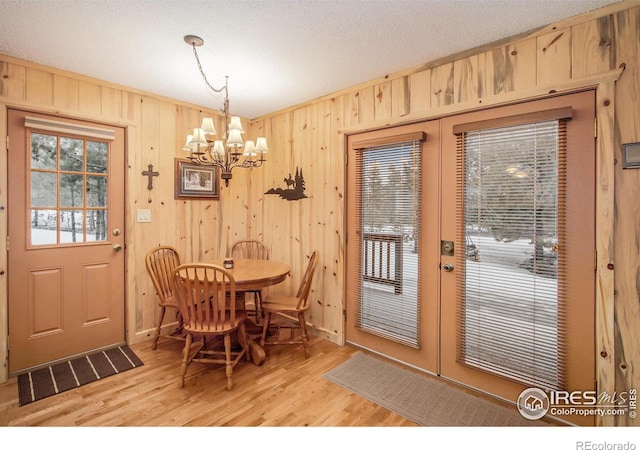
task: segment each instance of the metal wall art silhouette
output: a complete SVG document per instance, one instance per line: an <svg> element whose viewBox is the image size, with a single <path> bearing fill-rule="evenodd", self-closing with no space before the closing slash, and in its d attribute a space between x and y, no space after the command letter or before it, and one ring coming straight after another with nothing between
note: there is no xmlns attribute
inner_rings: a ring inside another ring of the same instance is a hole
<svg viewBox="0 0 640 450"><path fill-rule="evenodd" d="M302 199L308 197L304 194L305 186L305 182L303 177L302 170L296 167L295 175L292 179L291 172L288 178L284 178L283 182L286 184L286 188L272 188L264 194L278 194L280 197L289 201Z"/></svg>

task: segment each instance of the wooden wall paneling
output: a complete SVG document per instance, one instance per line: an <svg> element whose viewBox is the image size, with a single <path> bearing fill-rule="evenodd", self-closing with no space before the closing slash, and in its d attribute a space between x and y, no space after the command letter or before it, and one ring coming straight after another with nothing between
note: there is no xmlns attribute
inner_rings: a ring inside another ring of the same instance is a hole
<svg viewBox="0 0 640 450"><path fill-rule="evenodd" d="M300 163L305 181L305 194L308 198L296 201L299 206L302 220L300 234L300 257L295 269L296 285L300 282L305 267L308 261L307 257L315 249L321 250L325 232L323 224L322 214L318 215L317 211L326 211L325 196L325 187L326 179L324 175L325 154L322 149L321 143L323 139L324 125L323 119L325 102L315 102L308 107L308 151L303 153ZM322 286L322 277L320 267L322 263L322 257L320 254L310 296L311 306L306 318L307 322L311 322L321 324L323 320L322 306L312 299L316 298L317 286Z"/></svg>
<svg viewBox="0 0 640 450"><path fill-rule="evenodd" d="M537 38L537 87L550 86L571 79L571 28L563 28Z"/></svg>
<svg viewBox="0 0 640 450"><path fill-rule="evenodd" d="M357 93L358 97L358 123L363 124L367 124L371 123L375 121L375 105L374 107L375 95L374 88L375 87L371 86L360 89Z"/></svg>
<svg viewBox="0 0 640 450"><path fill-rule="evenodd" d="M26 101L32 104L43 106L51 106L53 103L53 74L51 73L31 68L26 68Z"/></svg>
<svg viewBox="0 0 640 450"><path fill-rule="evenodd" d="M465 103L477 100L479 95L478 90L479 64L479 58L477 54L454 62L454 68L453 72L454 76L454 87L455 103Z"/></svg>
<svg viewBox="0 0 640 450"><path fill-rule="evenodd" d="M102 94L103 90L102 86L82 80L78 81L78 110L82 113L94 117L100 116L102 111L106 112L102 114L105 119L116 120L121 120L121 115L119 114L114 116L111 112L111 110L103 106L103 96Z"/></svg>
<svg viewBox="0 0 640 450"><path fill-rule="evenodd" d="M536 87L537 61L536 57L537 47L537 43L536 39L525 39L505 46L505 71L504 76L505 80L504 84L506 92L519 91L527 91Z"/></svg>
<svg viewBox="0 0 640 450"><path fill-rule="evenodd" d="M311 165L312 173L305 176L305 181L312 181L314 193L312 197L307 193L310 199L301 200L310 203L309 219L310 223L310 242L303 251L309 256L313 250L317 250L319 254L318 266L315 273L309 300L311 305L309 317L306 317L307 322L312 323L317 327L323 327L326 322L326 311L323 299L325 291L325 272L323 268L326 243L330 234L330 226L331 218L329 212L331 207L329 190L331 161L330 149L329 149L331 126L331 106L329 101L324 101L316 104L312 111L312 128L315 132L311 144L315 151L316 156L312 158ZM322 211L321 215L316 213Z"/></svg>
<svg viewBox="0 0 640 450"><path fill-rule="evenodd" d="M223 241L220 242L220 250L227 248L236 240L245 238L248 224L247 219L248 200L247 175L247 169L236 168L232 172L233 177L228 188L221 182L221 198L223 202L222 208L226 231ZM243 140L248 139L245 132ZM246 129L244 123L242 127Z"/></svg>
<svg viewBox="0 0 640 450"><path fill-rule="evenodd" d="M123 119L126 117L123 113L124 110L123 105L123 99L125 95L121 90L105 86L100 87L100 115L114 119Z"/></svg>
<svg viewBox="0 0 640 450"><path fill-rule="evenodd" d="M613 54L612 49L613 35L613 20L612 16L605 16L594 20L575 25L571 29L572 36L571 43L572 48L571 52L572 58L572 77L577 78L608 71L613 69Z"/></svg>
<svg viewBox="0 0 640 450"><path fill-rule="evenodd" d="M153 178L153 189L145 192L152 201L144 207L152 207L152 222L144 224L148 229L147 234L156 234L157 232L150 233L151 229L159 229L162 240L168 242L175 239L176 230L171 227L159 227L158 225L168 219L168 223L171 224L172 211L167 211L167 204L175 208L174 191L174 159L182 153L181 146L176 146L178 132L175 125L177 112L174 105L162 102L157 104L155 124L156 137L153 147L149 149L149 162L143 161L141 171L147 170L148 163L154 164L154 171L159 172L159 176Z"/></svg>
<svg viewBox="0 0 640 450"><path fill-rule="evenodd" d="M227 226L227 233L226 240L220 243L220 251L225 252L236 240L249 238L251 226L250 210L252 206L251 197L251 183L252 177L250 172L254 169L246 169L238 168L233 170L233 176L227 189L222 181L221 188L224 192L222 208L223 212L223 217Z"/></svg>
<svg viewBox="0 0 640 450"><path fill-rule="evenodd" d="M123 113L122 118L130 121L134 121L136 116L134 112L139 105L137 103L137 97L134 93L128 92L123 92Z"/></svg>
<svg viewBox="0 0 640 450"><path fill-rule="evenodd" d="M379 84L374 87L375 96L374 105L374 121L383 121L392 117L392 96L391 81L386 81Z"/></svg>
<svg viewBox="0 0 640 450"><path fill-rule="evenodd" d="M308 203L315 197L317 180L311 180L313 170L309 164L315 149L311 148L311 138L312 130L311 113L312 105L308 105L294 112L294 129L292 153L290 162L284 177L290 174L294 178L296 166L302 169L306 184L305 194L310 198L294 201L283 201L289 213L290 227L289 225L288 260L291 266L292 283L294 287L298 285L301 278L306 250L313 244L311 233L309 227L309 212L311 208Z"/></svg>
<svg viewBox="0 0 640 450"><path fill-rule="evenodd" d="M139 273L139 253L146 250L143 243L139 243L135 238L137 229L136 213L139 197L132 192L133 180L138 178L134 166L136 160L135 156L141 153L141 140L140 125L132 120L132 124L127 126L125 135L126 143L126 156L125 201L126 205L125 218L126 223L124 232L126 241L125 253L126 263L126 288L125 292L126 310L126 321L125 326L128 344L143 341L152 335L141 334L136 331L142 328L143 321L142 312L146 310L138 305L148 299L143 298L148 294L154 295L153 289L147 274L142 278ZM131 106L129 110L130 118L139 120L141 116L141 102L139 96L131 94ZM111 102L106 102L106 108L110 109ZM114 96L120 96L118 93L114 92ZM105 99L104 95L100 98Z"/></svg>
<svg viewBox="0 0 640 450"><path fill-rule="evenodd" d="M431 109L438 108L454 104L454 63L448 63L431 69Z"/></svg>
<svg viewBox="0 0 640 450"><path fill-rule="evenodd" d="M260 180L255 187L256 196L250 207L252 216L256 223L252 231L255 233L255 237L264 243L269 249L270 254L272 254L272 236L274 233L270 219L273 213L272 208L273 203L269 199L272 195L264 193L275 186L274 169L274 165L278 154L282 148L279 138L274 131L274 118L265 118L252 125L252 132L253 136L266 136L269 147L269 151L266 155L266 161L260 169Z"/></svg>
<svg viewBox="0 0 640 450"><path fill-rule="evenodd" d="M509 81L506 74L507 68L506 47L499 47L483 53L479 55L481 62L479 65L483 70L480 78L482 87L480 97L492 96L509 91Z"/></svg>
<svg viewBox="0 0 640 450"><path fill-rule="evenodd" d="M406 75L391 80L392 101L391 108L391 117L402 117L410 112L409 80L410 79Z"/></svg>
<svg viewBox="0 0 640 450"><path fill-rule="evenodd" d="M595 312L596 328L595 360L596 364L596 379L599 392L611 393L615 391L614 330L614 273L609 267L614 261L614 251L613 230L615 221L614 202L614 166L615 82L599 84L596 97L597 111L596 185L596 250L597 259L596 274L596 308ZM597 425L613 425L614 417L596 417Z"/></svg>
<svg viewBox="0 0 640 450"><path fill-rule="evenodd" d="M614 231L615 247L615 387L616 391L621 392L640 388L640 295L638 284L640 277L640 257L637 244L640 240L640 203L637 196L640 191L640 169L621 169L621 147L623 143L640 141L640 38L640 7L615 14L614 19L616 34L615 52L616 56L615 66L627 66L616 84L615 115L616 124L615 135L615 154L617 161L615 172L615 206L616 222ZM633 420L627 415L616 417L616 425L637 425L638 419Z"/></svg>
<svg viewBox="0 0 640 450"><path fill-rule="evenodd" d="M302 152L296 165L300 167L305 181L305 194L308 198L292 202L298 209L300 217L300 228L296 239L297 255L295 286L299 284L305 267L308 261L307 257L318 244L322 238L321 230L314 212L323 211L323 191L322 162L319 157L319 120L318 116L320 103L313 103L307 107L307 126L304 133L305 147L306 151ZM323 258L319 257L318 266Z"/></svg>
<svg viewBox="0 0 640 450"><path fill-rule="evenodd" d="M8 101L24 101L26 97L26 68L23 66L0 60L0 96Z"/></svg>
<svg viewBox="0 0 640 450"><path fill-rule="evenodd" d="M159 177L154 179L155 189L147 190L147 178L142 176L141 172L148 169L148 164L153 164L154 170L164 174L164 167L160 167L159 152L160 105L157 100L146 97L139 97L140 113L139 117L140 125L137 143L139 145L138 150L131 153L128 159L130 169L128 183L130 195L135 205L131 212L131 228L132 236L128 237L127 251L130 257L128 269L132 277L134 293L141 285L147 286L149 295L141 295L136 301L134 334L137 335L153 328L157 311L156 301L149 280L144 261L144 256L148 250L164 242L165 231L170 223L166 218L161 217L154 201L159 196L158 185ZM151 223L137 223L137 209L149 209L151 213ZM159 225L164 222L164 226Z"/></svg>
<svg viewBox="0 0 640 450"><path fill-rule="evenodd" d="M270 150L263 156L267 159L260 168L252 170L251 197L248 204L248 213L250 216L250 227L246 235L266 243L264 235L265 231L265 219L263 207L264 207L266 192L268 190L266 172L269 166L273 164L271 160L273 156L273 138L270 127L272 121L268 120L259 120L252 123L250 127L251 131L251 135L255 142L259 136L266 137Z"/></svg>
<svg viewBox="0 0 640 450"><path fill-rule="evenodd" d="M220 233L215 232L217 222L212 219L209 215L213 206L210 200L192 199L176 199L172 196L175 207L175 235L179 236L179 248L183 248L182 257L185 262L197 262L207 259L217 258L219 246L222 239ZM223 122L219 120L219 116L208 111L195 108L186 108L185 116L182 120L183 126L187 129L187 134L191 134L194 128L199 127L203 117L213 117L217 133L224 133ZM186 134L178 148L173 148L173 152L171 164L171 173L174 174L175 166L175 158L185 159L188 155L181 149L186 141ZM221 200L225 194L221 187ZM174 140L179 140L177 132ZM214 211L219 211L216 203ZM175 181L171 182L175 190Z"/></svg>
<svg viewBox="0 0 640 450"><path fill-rule="evenodd" d="M0 357L0 383L6 382L8 378L8 340L5 338L8 334L8 296L5 294L8 290L8 266L7 243L6 237L8 232L8 190L7 179L8 167L7 146L6 139L1 139L0 144L0 182L0 213L0 237L4 237L0 241ZM7 136L7 109L4 105L0 105L0 136ZM9 70L6 66L2 66L0 61L0 73L3 77ZM9 91L0 84L0 96ZM1 84L5 78L0 78Z"/></svg>
<svg viewBox="0 0 640 450"><path fill-rule="evenodd" d="M408 112L412 113L423 112L429 110L431 106L431 70L423 70L408 76L409 99L410 107Z"/></svg>
<svg viewBox="0 0 640 450"><path fill-rule="evenodd" d="M290 156L292 152L292 128L293 114L289 111L266 119L270 124L271 133L269 143L269 151L268 160L264 167L262 193L281 187L290 167ZM289 230L287 222L288 212L284 206L284 201L275 194L265 194L262 207L262 213L264 224L262 239L268 247L272 259L279 259L283 261L288 261L289 235Z"/></svg>
<svg viewBox="0 0 640 450"><path fill-rule="evenodd" d="M158 177L158 181L163 187L163 197L154 196L158 218L166 218L167 234L160 237L152 246L164 244L173 246L178 249L182 259L186 262L193 261L193 253L187 238L190 228L190 224L185 211L188 207L188 200L175 199L175 158L186 159L188 152L182 150L188 135L193 133L193 129L200 126L201 118L200 111L187 106L179 105L175 111L175 131L174 150L171 156L170 167L165 168L166 176L163 180Z"/></svg>
<svg viewBox="0 0 640 450"><path fill-rule="evenodd" d="M343 113L345 126L354 126L359 124L359 92L356 91L342 95L344 111Z"/></svg>
<svg viewBox="0 0 640 450"><path fill-rule="evenodd" d="M479 59L479 68L478 95L480 99L517 91L526 91L534 88L536 84L536 40L528 39L486 51L478 55Z"/></svg>
<svg viewBox="0 0 640 450"><path fill-rule="evenodd" d="M79 104L79 83L77 79L73 79L65 76L54 74L53 77L53 106L62 109L72 111L77 111Z"/></svg>
<svg viewBox="0 0 640 450"><path fill-rule="evenodd" d="M343 345L343 338L342 311L344 307L344 236L344 212L343 207L345 199L344 179L345 167L344 154L341 150L344 136L340 131L344 125L344 95L337 98L329 104L330 123L327 130L328 146L327 152L329 160L325 167L327 183L327 200L328 210L325 211L327 230L323 249L322 268L325 274L323 283L317 295L324 307L323 321L321 325L324 331L330 334L330 339Z"/></svg>
<svg viewBox="0 0 640 450"><path fill-rule="evenodd" d="M295 205L276 194L271 194L266 200L270 202L273 208L274 214L270 219L277 228L272 230L270 238L273 242L272 257L286 262L291 266L292 271L295 270L297 261L294 256L298 253L293 250L297 234L299 219ZM290 175L294 176L295 166L301 162L294 156L309 150L305 148L305 143L303 139L303 131L306 126L306 109L303 108L286 113L281 117L286 119L282 126L288 125L288 129L283 129L289 144L279 150L278 163L274 164L273 181L276 188L284 186L284 179ZM293 277L289 277L287 285L277 287L288 288L290 293L295 287Z"/></svg>

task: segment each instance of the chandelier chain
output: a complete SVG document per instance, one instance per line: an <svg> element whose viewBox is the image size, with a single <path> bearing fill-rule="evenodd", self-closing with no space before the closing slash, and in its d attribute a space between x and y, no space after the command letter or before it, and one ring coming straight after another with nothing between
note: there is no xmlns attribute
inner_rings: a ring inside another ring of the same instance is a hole
<svg viewBox="0 0 640 450"><path fill-rule="evenodd" d="M220 93L225 90L225 94L228 95L228 76L225 77L226 81L224 86L218 89L212 86L209 82L203 70L195 44L192 44L193 51L196 59L198 68L205 83L209 89L217 93Z"/></svg>

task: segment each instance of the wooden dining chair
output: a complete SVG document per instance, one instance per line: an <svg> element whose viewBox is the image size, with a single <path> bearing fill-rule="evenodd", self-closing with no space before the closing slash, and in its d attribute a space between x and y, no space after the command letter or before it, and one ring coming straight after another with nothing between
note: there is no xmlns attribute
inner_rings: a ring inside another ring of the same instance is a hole
<svg viewBox="0 0 640 450"><path fill-rule="evenodd" d="M161 337L168 339L185 341L185 337L182 333L182 316L179 314L178 305L175 297L172 278L174 269L180 265L180 258L176 249L170 246L159 246L147 252L145 259L146 267L158 297L157 298L160 313L155 330L152 346L153 351L157 348L158 341ZM178 321L178 327L170 334L161 335L161 329L167 308L175 311Z"/></svg>
<svg viewBox="0 0 640 450"><path fill-rule="evenodd" d="M246 313L242 310L236 310L235 292L235 281L230 272L216 265L199 263L179 265L174 271L174 281L178 305L183 318L186 339L180 373L180 388L184 387L185 378L188 366L194 361L225 366L227 391L233 389L232 376L233 370L243 356L250 361L250 356L245 325ZM224 350L211 345L214 337L223 337ZM236 335L240 348L232 348L232 335ZM193 342L196 337L199 342Z"/></svg>
<svg viewBox="0 0 640 450"><path fill-rule="evenodd" d="M262 242L255 240L241 240L234 243L231 248L231 257L238 259L269 259L269 255L267 247ZM255 316L256 323L259 325L263 316L262 309L262 290L253 290L245 292L254 295L254 311L250 313Z"/></svg>
<svg viewBox="0 0 640 450"><path fill-rule="evenodd" d="M263 303L263 310L265 315L261 339L261 346L270 345L302 344L306 359L308 356L308 336L306 328L305 312L307 311L310 305L308 299L312 281L316 266L317 258L317 251L314 251L311 255L297 292L294 296L274 296L266 298ZM297 324L286 323L280 324L271 323L273 313L284 316L293 316L297 317ZM299 337L295 336L297 329L299 332ZM283 337L283 329L285 332Z"/></svg>

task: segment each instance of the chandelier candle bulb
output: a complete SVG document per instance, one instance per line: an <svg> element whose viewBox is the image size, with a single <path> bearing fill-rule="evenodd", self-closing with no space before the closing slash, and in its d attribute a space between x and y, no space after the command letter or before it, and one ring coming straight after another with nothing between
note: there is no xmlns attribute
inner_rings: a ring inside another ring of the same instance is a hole
<svg viewBox="0 0 640 450"><path fill-rule="evenodd" d="M244 145L244 147L243 156L247 156L249 157L256 156L257 154L255 150L255 146L253 141L251 140L247 140Z"/></svg>
<svg viewBox="0 0 640 450"><path fill-rule="evenodd" d="M229 131L229 135L227 141L227 147L231 147L236 146L241 147L243 146L243 142L240 130L236 129L230 129Z"/></svg>
<svg viewBox="0 0 640 450"><path fill-rule="evenodd" d="M205 138L208 136L212 136L216 135L216 130L212 118L203 118L202 122L201 127L204 131ZM212 138L211 141L213 140Z"/></svg>
<svg viewBox="0 0 640 450"><path fill-rule="evenodd" d="M193 135L189 134L187 137L186 142L182 149L185 151L190 152L191 150L191 146L190 146Z"/></svg>
<svg viewBox="0 0 640 450"><path fill-rule="evenodd" d="M267 141L265 137L258 137L256 141L255 149L257 153L266 153L268 152L268 148Z"/></svg>
<svg viewBox="0 0 640 450"><path fill-rule="evenodd" d="M196 151L199 151L200 146L201 147L206 147L208 144L205 137L204 130L201 128L195 128L192 135L191 144Z"/></svg>
<svg viewBox="0 0 640 450"><path fill-rule="evenodd" d="M225 153L224 142L220 140L216 140L213 146L212 153L216 155L222 155L222 157Z"/></svg>
<svg viewBox="0 0 640 450"><path fill-rule="evenodd" d="M232 116L229 125L229 129L232 130L237 130L241 133L244 133L244 130L242 126L240 117L236 116Z"/></svg>

